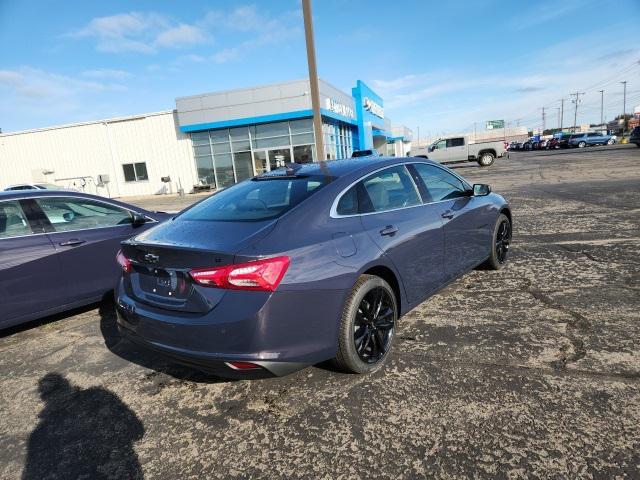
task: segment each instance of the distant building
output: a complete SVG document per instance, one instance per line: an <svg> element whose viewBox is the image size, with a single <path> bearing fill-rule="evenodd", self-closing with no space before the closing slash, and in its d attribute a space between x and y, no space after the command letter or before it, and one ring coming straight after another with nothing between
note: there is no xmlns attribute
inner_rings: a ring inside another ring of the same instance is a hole
<svg viewBox="0 0 640 480"><path fill-rule="evenodd" d="M119 197L174 192L182 187L187 193L197 188L222 188L290 162L304 163L318 160L315 149L309 81L305 79L264 86L176 98L176 109L152 113L0 134L0 189L6 184L43 181L80 188L88 192ZM375 148L383 155L404 156L411 150L412 132L404 126L393 126L385 114L383 99L360 80L349 95L321 79L320 89L324 147L327 159L349 158L354 150Z"/></svg>

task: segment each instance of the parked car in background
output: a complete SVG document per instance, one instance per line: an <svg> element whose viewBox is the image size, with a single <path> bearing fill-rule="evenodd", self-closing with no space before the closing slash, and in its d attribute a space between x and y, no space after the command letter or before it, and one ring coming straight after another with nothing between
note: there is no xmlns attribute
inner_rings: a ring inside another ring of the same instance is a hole
<svg viewBox="0 0 640 480"><path fill-rule="evenodd" d="M376 150L370 149L366 149L364 150L354 150L352 153L351 157L354 158L362 157L375 156L379 156L378 152Z"/></svg>
<svg viewBox="0 0 640 480"><path fill-rule="evenodd" d="M637 145L636 146L640 147L640 126L636 126L632 131L629 138L629 143L634 143Z"/></svg>
<svg viewBox="0 0 640 480"><path fill-rule="evenodd" d="M560 148L559 142L560 142L559 138L555 137L551 139L550 138L548 145L548 149L555 149Z"/></svg>
<svg viewBox="0 0 640 480"><path fill-rule="evenodd" d="M531 138L530 138L524 142L523 143L523 150L528 150L526 151L533 150L538 150L540 146L540 144L539 140L533 137Z"/></svg>
<svg viewBox="0 0 640 480"><path fill-rule="evenodd" d="M615 143L615 139L611 135L603 134L596 132L587 132L589 133L584 133L572 135L568 142L569 147L577 147L582 148L587 146L602 145L610 145Z"/></svg>
<svg viewBox="0 0 640 480"><path fill-rule="evenodd" d="M547 139L541 139L539 143L539 148L542 149L549 149L549 140Z"/></svg>
<svg viewBox="0 0 640 480"><path fill-rule="evenodd" d="M497 270L506 262L511 238L511 211L506 201L485 185L467 183L462 177L433 161L411 158L370 157L309 164L268 172L221 191L162 224L124 242L118 257L123 273L115 294L119 330L133 341L189 365L227 377L258 377L284 374L333 358L340 369L356 373L372 372L384 364L395 338L398 319L446 284L482 263Z"/></svg>
<svg viewBox="0 0 640 480"><path fill-rule="evenodd" d="M463 162L464 161L473 161L484 167L492 165L496 158L503 157L505 152L505 142L501 140L497 141L479 142L470 141L469 136L456 136L439 139L425 149L419 149L411 154L415 156L423 156L436 161L442 164Z"/></svg>
<svg viewBox="0 0 640 480"><path fill-rule="evenodd" d="M576 137L580 135L581 134L562 134L562 136L558 137L559 141L558 142L559 147L562 148L569 148L569 141L572 137Z"/></svg>
<svg viewBox="0 0 640 480"><path fill-rule="evenodd" d="M114 259L122 241L168 218L170 214L148 211L120 202L77 192L34 189L0 193L0 329L98 301L107 292L114 289L120 271Z"/></svg>
<svg viewBox="0 0 640 480"><path fill-rule="evenodd" d="M4 190L7 191L32 190L65 190L64 188L54 184L48 183L34 183L28 184L16 184L7 186Z"/></svg>

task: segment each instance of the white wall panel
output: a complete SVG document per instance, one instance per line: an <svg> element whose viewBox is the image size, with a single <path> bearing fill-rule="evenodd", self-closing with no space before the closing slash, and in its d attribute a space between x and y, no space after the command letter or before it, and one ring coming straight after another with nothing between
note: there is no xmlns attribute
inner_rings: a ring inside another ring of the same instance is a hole
<svg viewBox="0 0 640 480"><path fill-rule="evenodd" d="M108 174L110 178L109 191L112 196L124 196L154 194L163 191L164 185L159 178L163 176L170 176L172 180L171 190L176 193L179 180L187 193L197 181L190 139L178 130L175 112L170 111L122 119L117 119L0 135L0 188L8 184L39 181L53 182L58 179L82 176L89 176L95 179L100 174ZM141 182L125 182L121 164L146 162L149 180ZM106 189L98 189L90 182L84 191L107 195ZM72 182L59 180L55 183L65 186ZM42 170L55 171L50 175L42 176Z"/></svg>

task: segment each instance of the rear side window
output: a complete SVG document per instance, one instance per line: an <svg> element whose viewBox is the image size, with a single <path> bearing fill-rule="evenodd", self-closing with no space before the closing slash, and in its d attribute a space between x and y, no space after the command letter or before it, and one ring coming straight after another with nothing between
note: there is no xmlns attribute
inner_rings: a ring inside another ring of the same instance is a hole
<svg viewBox="0 0 640 480"><path fill-rule="evenodd" d="M213 221L259 221L278 217L308 198L332 180L333 178L321 175L315 176L283 177L279 178L275 175L270 177L257 177L227 188L189 209L177 217L180 220Z"/></svg>
<svg viewBox="0 0 640 480"><path fill-rule="evenodd" d="M441 168L432 165L417 163L413 165L424 184L428 193L429 197L428 201L439 201L466 196L465 192L467 189L464 183L455 176Z"/></svg>
<svg viewBox="0 0 640 480"><path fill-rule="evenodd" d="M132 217L127 209L89 199L68 197L51 197L49 198L37 198L36 201L56 232L70 231L110 227L132 223Z"/></svg>
<svg viewBox="0 0 640 480"><path fill-rule="evenodd" d="M447 147L455 147L464 146L464 138L462 137L460 138L456 138L448 139L447 142Z"/></svg>
<svg viewBox="0 0 640 480"><path fill-rule="evenodd" d="M363 180L362 183L371 202L373 211L378 212L411 206L420 204L421 202L418 192L414 183L405 166L401 165L388 168L372 175Z"/></svg>
<svg viewBox="0 0 640 480"><path fill-rule="evenodd" d="M8 238L12 237L30 235L32 232L27 219L18 201L6 201L4 202L0 202L0 238Z"/></svg>

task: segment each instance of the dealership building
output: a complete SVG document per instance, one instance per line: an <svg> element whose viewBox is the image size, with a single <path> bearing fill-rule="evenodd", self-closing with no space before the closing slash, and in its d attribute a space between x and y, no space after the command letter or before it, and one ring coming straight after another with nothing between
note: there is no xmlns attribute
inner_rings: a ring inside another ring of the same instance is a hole
<svg viewBox="0 0 640 480"><path fill-rule="evenodd" d="M222 188L290 162L304 163L319 160L316 155L309 81L305 79L263 86L177 98L174 110L10 133L0 134L0 186L19 183L45 182L82 189L87 192L119 197L176 192L181 189L188 193L195 190ZM360 80L349 94L320 79L320 90L323 139L326 159L349 158L354 150L373 149L384 155L404 156L410 151L412 135L407 127L392 124L385 115L383 99Z"/></svg>

